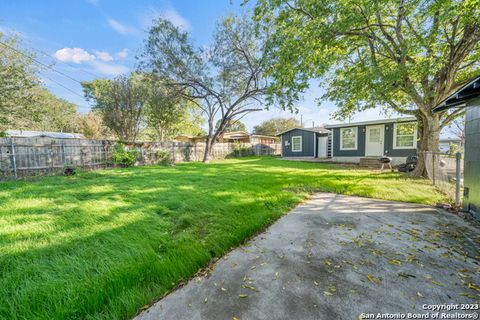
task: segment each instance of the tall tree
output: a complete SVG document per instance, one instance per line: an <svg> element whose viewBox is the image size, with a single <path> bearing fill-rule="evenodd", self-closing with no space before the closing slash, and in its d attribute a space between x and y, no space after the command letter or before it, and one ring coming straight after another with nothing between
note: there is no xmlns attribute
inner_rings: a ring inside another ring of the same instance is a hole
<svg viewBox="0 0 480 320"><path fill-rule="evenodd" d="M270 101L278 101L288 108L308 86L310 78L322 78L327 85L327 91L323 98L337 102L337 118L344 118L356 111L382 106L401 114L415 116L418 121L421 140L418 146L419 162L415 173L420 176L425 174L424 151L437 151L439 147L439 131L453 120L460 111L447 111L433 114L431 109L480 72L479 58L480 20L478 1L434 0L425 1L413 0L368 0L356 1L334 0L293 0L289 1L259 0L254 11L261 31L272 32L267 48L268 73L275 79L273 85L269 87Z"/></svg>
<svg viewBox="0 0 480 320"><path fill-rule="evenodd" d="M251 23L245 19L231 16L224 19L217 25L213 41L210 47L197 48L193 44L188 34L175 27L171 22L161 19L155 21L150 31L141 65L146 70L165 78L165 85L183 99L190 101L198 106L207 120L208 133L203 161L208 163L213 143L231 121L239 120L248 113L261 110L262 99L267 83L263 73L263 39L256 36L255 31ZM214 119L220 118L220 125L216 129Z"/></svg>
<svg viewBox="0 0 480 320"><path fill-rule="evenodd" d="M104 124L116 135L118 139L128 142L135 142L140 131L145 127L144 110L149 98L148 89L143 82L141 76L132 73L130 76L123 75L119 76L112 80L98 79L91 82L86 82L82 83L86 99L94 103L93 110L100 112L102 116Z"/></svg>
<svg viewBox="0 0 480 320"><path fill-rule="evenodd" d="M38 69L31 58L33 54L20 48L19 38L15 36L5 36L0 31L0 131L7 129L15 124L15 118L21 117L24 114L29 112L29 107L36 102L36 98L35 89L38 88L39 80L37 75Z"/></svg>
<svg viewBox="0 0 480 320"><path fill-rule="evenodd" d="M155 131L155 139L161 141L172 138L180 133L188 134L192 133L196 134L202 131L200 125L204 122L197 116L197 107L188 101L184 100L178 95L173 92L166 86L154 75L145 75L143 80L148 90L148 97L146 111L147 125Z"/></svg>
<svg viewBox="0 0 480 320"><path fill-rule="evenodd" d="M113 136L110 130L104 125L102 116L99 112L95 111L91 111L85 114L78 114L75 120L76 126L75 132L81 133L88 139L97 139L95 140L111 139Z"/></svg>
<svg viewBox="0 0 480 320"><path fill-rule="evenodd" d="M247 131L245 124L239 120L234 120L227 122L227 123L224 129L223 133L227 132L242 131ZM221 119L219 119L216 124L215 127L217 129L220 127L221 123Z"/></svg>
<svg viewBox="0 0 480 320"><path fill-rule="evenodd" d="M295 128L302 128L301 122L296 119L292 117L293 118L274 118L267 120L263 122L258 125L254 126L254 133L261 135L269 135L274 136L282 132Z"/></svg>

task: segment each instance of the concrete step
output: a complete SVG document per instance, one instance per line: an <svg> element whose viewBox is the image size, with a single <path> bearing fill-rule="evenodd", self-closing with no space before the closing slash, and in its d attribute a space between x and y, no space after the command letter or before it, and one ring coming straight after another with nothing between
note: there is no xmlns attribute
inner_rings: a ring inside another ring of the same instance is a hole
<svg viewBox="0 0 480 320"><path fill-rule="evenodd" d="M359 167L370 168L374 169L381 168L381 163L378 161L379 157L362 157L364 158L360 158Z"/></svg>

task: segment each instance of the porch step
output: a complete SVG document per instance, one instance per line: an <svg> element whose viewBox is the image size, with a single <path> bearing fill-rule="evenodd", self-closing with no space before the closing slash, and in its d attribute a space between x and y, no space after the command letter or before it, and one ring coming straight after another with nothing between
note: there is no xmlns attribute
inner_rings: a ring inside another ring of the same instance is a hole
<svg viewBox="0 0 480 320"><path fill-rule="evenodd" d="M380 158L378 157L362 157L364 158L360 158L359 167L369 168L376 169L381 168L381 164L378 159Z"/></svg>

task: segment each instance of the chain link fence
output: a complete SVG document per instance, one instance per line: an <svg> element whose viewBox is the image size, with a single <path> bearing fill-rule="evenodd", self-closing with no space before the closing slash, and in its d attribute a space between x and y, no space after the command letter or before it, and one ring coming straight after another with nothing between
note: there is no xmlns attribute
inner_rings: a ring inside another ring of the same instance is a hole
<svg viewBox="0 0 480 320"><path fill-rule="evenodd" d="M425 164L427 173L429 178L435 186L449 198L453 202L458 209L461 205L461 199L460 194L463 187L464 173L464 161L461 153L457 153L453 155L437 152L426 151L425 154Z"/></svg>

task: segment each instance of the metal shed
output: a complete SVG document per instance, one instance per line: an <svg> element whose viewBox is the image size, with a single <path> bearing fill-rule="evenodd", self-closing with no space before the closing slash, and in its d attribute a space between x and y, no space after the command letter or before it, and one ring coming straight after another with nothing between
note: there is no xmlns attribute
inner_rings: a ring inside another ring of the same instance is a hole
<svg viewBox="0 0 480 320"><path fill-rule="evenodd" d="M452 108L466 108L465 138L464 173L464 184L463 209L472 213L478 219L480 219L480 77L478 77L458 90L432 110L438 112Z"/></svg>

